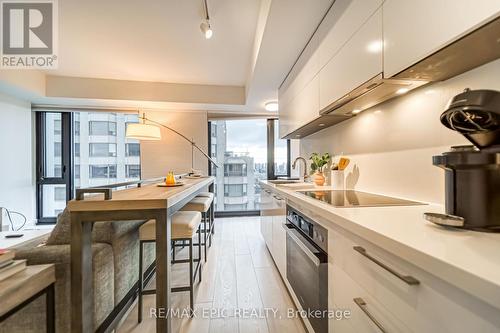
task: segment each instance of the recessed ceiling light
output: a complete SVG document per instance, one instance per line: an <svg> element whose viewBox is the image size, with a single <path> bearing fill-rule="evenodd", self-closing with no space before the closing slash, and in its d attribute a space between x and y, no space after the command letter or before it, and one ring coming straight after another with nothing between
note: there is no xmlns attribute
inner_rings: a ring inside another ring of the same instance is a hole
<svg viewBox="0 0 500 333"><path fill-rule="evenodd" d="M363 110L357 109L354 110L350 113L354 114L357 114L361 112Z"/></svg>
<svg viewBox="0 0 500 333"><path fill-rule="evenodd" d="M321 123L317 126L322 127L326 126L325 125L324 123Z"/></svg>
<svg viewBox="0 0 500 333"><path fill-rule="evenodd" d="M300 134L296 134L295 137L300 137Z"/></svg>
<svg viewBox="0 0 500 333"><path fill-rule="evenodd" d="M268 111L273 112L278 111L279 107L278 102L274 101L272 102L267 102L265 105L265 109Z"/></svg>
<svg viewBox="0 0 500 333"><path fill-rule="evenodd" d="M408 88L401 88L397 90L396 93L396 94L400 94L399 95L407 93L409 90Z"/></svg>
<svg viewBox="0 0 500 333"><path fill-rule="evenodd" d="M375 114L379 114L383 111L380 110L377 110L373 113Z"/></svg>

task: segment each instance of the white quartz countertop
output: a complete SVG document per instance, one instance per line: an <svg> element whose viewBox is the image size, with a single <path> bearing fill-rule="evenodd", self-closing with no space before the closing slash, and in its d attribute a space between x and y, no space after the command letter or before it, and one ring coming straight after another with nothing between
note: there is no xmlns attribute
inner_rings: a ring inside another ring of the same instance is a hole
<svg viewBox="0 0 500 333"><path fill-rule="evenodd" d="M277 185L261 180L261 185L270 189L290 201L312 210L332 224L324 227L339 226L373 243L442 279L500 309L500 234L488 233L464 230L446 229L426 221L423 217L423 212L433 212L444 213L444 206L434 204L415 206L370 207L344 208L336 208L328 204L306 196L299 192L305 189L296 190L299 185Z"/></svg>

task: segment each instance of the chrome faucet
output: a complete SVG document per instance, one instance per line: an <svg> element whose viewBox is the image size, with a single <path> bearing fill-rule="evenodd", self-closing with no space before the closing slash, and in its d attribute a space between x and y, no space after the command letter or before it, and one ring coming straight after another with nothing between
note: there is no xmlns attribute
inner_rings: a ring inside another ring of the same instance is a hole
<svg viewBox="0 0 500 333"><path fill-rule="evenodd" d="M307 160L306 162L305 158L298 156L293 162L292 167L295 171L296 167L297 161L303 161L304 167L304 173L302 178L303 181L307 181L309 177L308 173L307 172Z"/></svg>

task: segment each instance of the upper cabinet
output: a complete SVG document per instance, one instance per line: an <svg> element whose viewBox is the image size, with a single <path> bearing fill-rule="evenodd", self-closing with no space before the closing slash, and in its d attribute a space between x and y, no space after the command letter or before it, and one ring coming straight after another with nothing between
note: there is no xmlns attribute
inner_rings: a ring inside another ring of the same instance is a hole
<svg viewBox="0 0 500 333"><path fill-rule="evenodd" d="M500 0L336 0L317 29L279 90L280 137L301 138L351 117L355 109L364 110L396 96L403 89L407 91L432 81L442 80L455 76L500 57L497 32L500 25ZM471 50L482 50L471 56Z"/></svg>
<svg viewBox="0 0 500 333"><path fill-rule="evenodd" d="M384 49L384 71L385 77L390 77L407 68L476 28L498 16L500 11L500 0L477 0L473 1L467 0L386 0L383 5Z"/></svg>
<svg viewBox="0 0 500 333"><path fill-rule="evenodd" d="M326 109L331 104L344 96L359 86L382 72L383 61L382 52L383 47L382 32L382 10L378 9L361 27L354 35L328 62L320 72L320 82L319 86L320 92L320 110Z"/></svg>
<svg viewBox="0 0 500 333"><path fill-rule="evenodd" d="M330 60L344 45L351 38L355 35L360 28L373 14L382 4L382 0L365 0L361 1L351 0L337 0L331 10L325 17L318 29L316 33L321 41L319 45L318 56L319 67L323 68Z"/></svg>

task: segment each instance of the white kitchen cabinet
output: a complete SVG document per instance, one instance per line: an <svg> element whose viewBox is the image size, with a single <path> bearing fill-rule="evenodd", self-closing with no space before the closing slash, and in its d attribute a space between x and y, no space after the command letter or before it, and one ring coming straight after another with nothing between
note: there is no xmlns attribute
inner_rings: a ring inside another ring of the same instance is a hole
<svg viewBox="0 0 500 333"><path fill-rule="evenodd" d="M350 317L341 320L342 322L330 319L329 326L333 326L333 332L338 333L350 332L352 327L354 331L360 333L383 332L408 332L409 330L403 323L385 308L364 289L361 287L337 265L334 264L330 266L329 275L329 281L335 281L333 296L333 303L340 309L345 309L350 310Z"/></svg>
<svg viewBox="0 0 500 333"><path fill-rule="evenodd" d="M334 5L325 18L318 29L317 33L321 41L318 51L318 60L320 69L326 65L329 61L342 47L359 29L382 4L383 0L336 0Z"/></svg>
<svg viewBox="0 0 500 333"><path fill-rule="evenodd" d="M319 107L321 111L326 108L331 104L344 96L360 85L369 80L383 71L382 46L382 10L378 9L370 18L326 65L319 73Z"/></svg>
<svg viewBox="0 0 500 333"><path fill-rule="evenodd" d="M304 88L287 104L285 104L284 109L280 111L280 122L282 118L286 125L286 132L280 132L280 137L282 137L317 117L319 114L319 79L317 74L310 82L306 84Z"/></svg>
<svg viewBox="0 0 500 333"><path fill-rule="evenodd" d="M500 0L477 0L473 1L467 0L386 0L383 5L384 49L384 67L385 77L390 77L416 63L441 48L499 15L500 11Z"/></svg>
<svg viewBox="0 0 500 333"><path fill-rule="evenodd" d="M500 327L500 319L497 314L497 310L434 276L359 237L339 228L339 230L329 230L329 253L334 259L334 264L329 265L331 294L329 296L329 302L339 307L345 307L354 297L361 297L367 304L375 318L383 322L385 317L389 318L388 325L395 324L399 329L402 323L406 328L394 331L416 332L498 332ZM390 270L402 276L409 276L415 278L420 283L414 285L408 284L393 274ZM359 331L364 332L360 327L359 318L353 318L352 325ZM355 250L354 246L364 248L366 256ZM360 308L355 303L352 308ZM393 331L388 326L387 331ZM341 329L334 332L343 332Z"/></svg>
<svg viewBox="0 0 500 333"><path fill-rule="evenodd" d="M273 216L272 227L272 255L276 265L283 279L286 279L286 232L284 228L284 224L286 223L286 204L284 199L278 196L275 200L278 208L277 215Z"/></svg>
<svg viewBox="0 0 500 333"><path fill-rule="evenodd" d="M261 207L260 226L260 230L263 237L268 248L271 249L272 247L272 233L273 215L272 217L274 203L271 190L266 189L262 189L261 196Z"/></svg>
<svg viewBox="0 0 500 333"><path fill-rule="evenodd" d="M283 137L318 117L320 109L329 104L334 99L341 96L382 71L382 60L381 49L374 54L365 51L370 43L382 43L382 23L381 14L373 14L379 9L383 0L337 0L323 21L279 90L279 111L280 123L279 136ZM378 15L375 19L369 16Z"/></svg>

